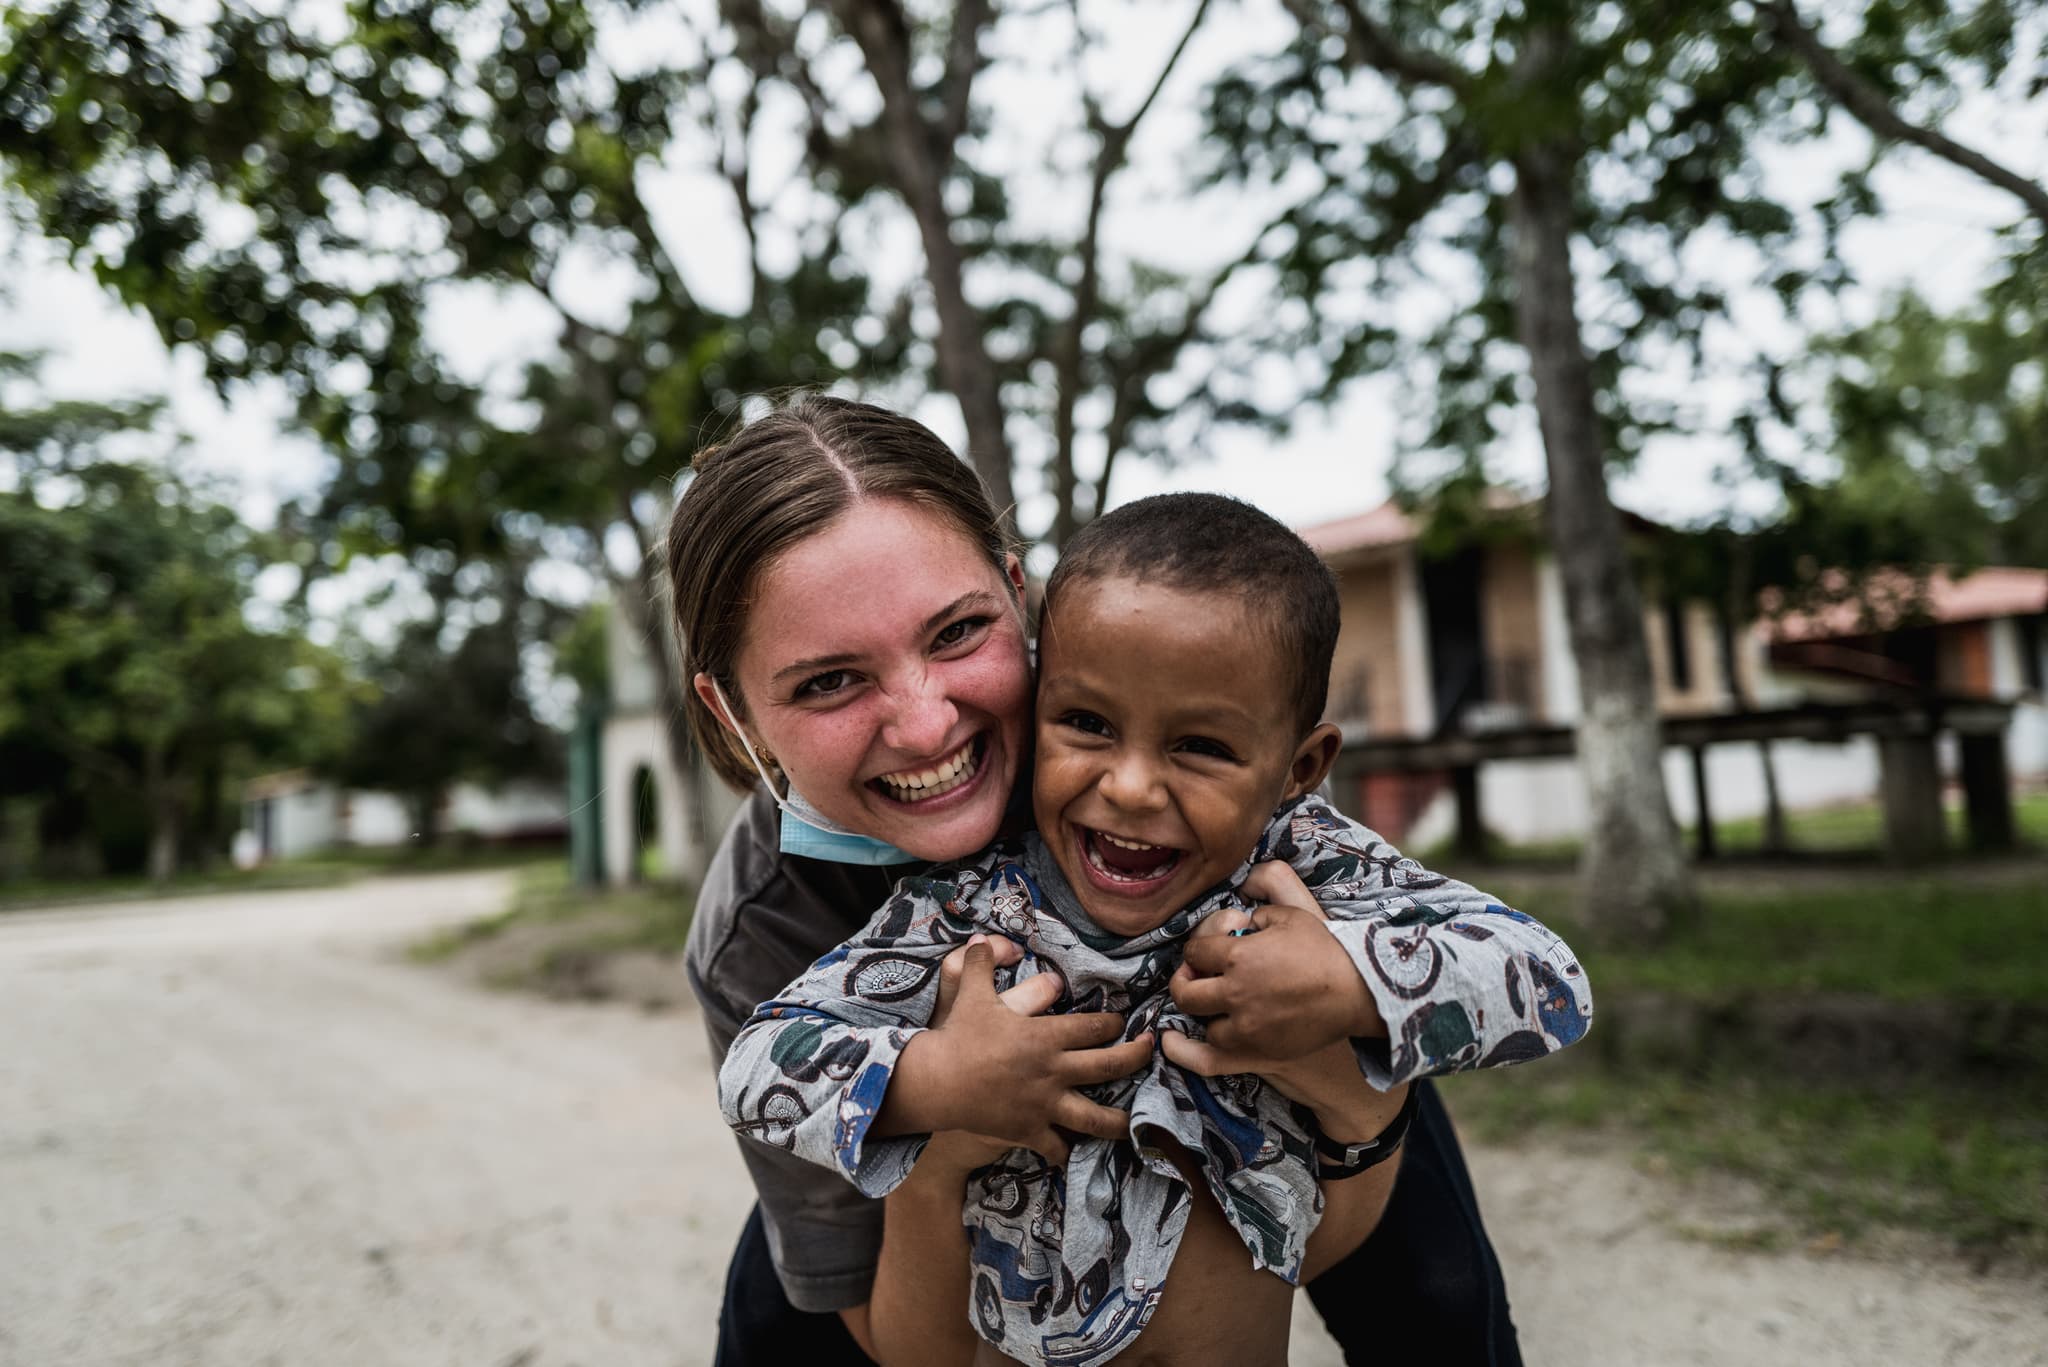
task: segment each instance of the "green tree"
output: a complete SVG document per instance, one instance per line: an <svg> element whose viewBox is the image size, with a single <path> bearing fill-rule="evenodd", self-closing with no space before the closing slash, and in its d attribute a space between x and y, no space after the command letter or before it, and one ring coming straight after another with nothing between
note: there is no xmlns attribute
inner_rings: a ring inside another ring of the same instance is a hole
<svg viewBox="0 0 2048 1367"><path fill-rule="evenodd" d="M1449 469L1468 476L1514 435L1532 406L1549 476L1545 513L1561 572L1581 688L1580 761L1593 804L1585 867L1590 912L1604 928L1645 939L1693 901L1664 795L1640 597L1605 484L1609 469L1689 420L1672 384L1715 372L1707 330L1726 318L1733 282L1700 267L1695 242L1748 250L1755 285L1793 302L1852 282L1838 250L1845 225L1879 210L1864 165L1815 197L1819 255L1805 249L1801 215L1767 196L1760 152L1825 130L1831 112L1846 107L1880 136L1927 148L2009 190L2001 167L1940 136L1938 126L1965 84L1995 86L2017 57L2013 6L1993 4L1956 12L1907 0L1872 3L1846 57L1819 46L1790 4L1619 6L1562 0L1536 5L1421 5L1402 0L1294 0L1299 29L1282 51L1250 57L1213 89L1210 119L1225 178L1264 185L1291 201L1268 240L1283 289L1312 305L1294 346L1322 358L1325 394L1364 374L1403 370L1413 402L1406 480L1427 490ZM1416 333L1393 327L1391 304L1427 299L1439 321ZM1753 379L1754 422L1768 412L1770 364L1736 355Z"/></svg>
<svg viewBox="0 0 2048 1367"><path fill-rule="evenodd" d="M1865 551L1871 561L2048 566L2048 309L2043 308L2043 263L2023 262L1978 304L1955 314L1943 314L1912 293L1897 297L1873 323L1826 340L1817 352L1827 375L1824 431L1836 470L1816 476L1814 499L1828 506L1813 511L1837 522L1859 522L1871 530Z"/></svg>
<svg viewBox="0 0 2048 1367"><path fill-rule="evenodd" d="M41 754L46 762L28 770L36 795L44 800L93 791L134 794L142 804L149 826L147 869L156 880L171 876L194 824L214 835L227 785L260 765L309 759L337 744L345 700L335 659L292 634L254 629L244 614L256 572L268 561L261 541L233 512L148 464L69 460L57 468L17 458L11 469L13 486L0 496L0 752Z"/></svg>
<svg viewBox="0 0 2048 1367"><path fill-rule="evenodd" d="M280 378L298 403L298 419L338 460L331 484L295 526L314 547L313 572L362 552L403 552L433 578L523 552L543 537L610 579L640 630L654 623L660 490L679 474L690 451L733 417L741 393L832 379L818 337L847 336L867 297L862 272L830 217L808 226L792 265L755 271L749 308L725 315L694 300L643 192L686 128L694 134L701 61L621 69L600 52L600 22L633 23L639 5L361 0L320 25L238 2L189 24L152 3L114 1L11 10L0 29L0 158L34 224L156 324L167 344L197 349L216 385ZM428 335L433 303L460 284L550 310L558 342L508 395L462 374ZM592 263L622 283L618 310L591 307L575 271ZM886 373L899 351L885 340L860 356L863 373ZM663 714L680 718L673 671L657 657Z"/></svg>
<svg viewBox="0 0 2048 1367"><path fill-rule="evenodd" d="M558 780L564 775L561 736L536 718L529 699L524 662L526 643L542 631L518 618L531 604L514 585L509 591L476 597L462 603L442 602L433 617L404 625L392 647L366 662L370 690L352 711L350 744L327 768L347 786L393 791L406 801L419 845L430 849L440 839L439 814L448 790L462 780L496 786L517 779ZM456 620L458 606L473 618L467 623Z"/></svg>

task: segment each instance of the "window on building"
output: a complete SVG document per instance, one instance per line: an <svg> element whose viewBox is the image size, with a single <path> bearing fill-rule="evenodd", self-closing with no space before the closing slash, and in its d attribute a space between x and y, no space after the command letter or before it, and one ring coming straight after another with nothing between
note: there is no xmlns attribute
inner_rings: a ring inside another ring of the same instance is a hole
<svg viewBox="0 0 2048 1367"><path fill-rule="evenodd" d="M2048 614L2016 618L2023 685L2026 690L2037 694L2048 693L2048 659L2044 659L2044 652L2048 652Z"/></svg>

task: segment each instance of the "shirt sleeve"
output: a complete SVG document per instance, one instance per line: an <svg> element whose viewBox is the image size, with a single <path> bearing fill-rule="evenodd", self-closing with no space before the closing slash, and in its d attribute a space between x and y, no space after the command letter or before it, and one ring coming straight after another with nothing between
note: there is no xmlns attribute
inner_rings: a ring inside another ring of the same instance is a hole
<svg viewBox="0 0 2048 1367"><path fill-rule="evenodd" d="M906 880L858 936L829 951L775 997L760 1004L728 1049L719 1077L720 1110L734 1131L814 1164L834 1168L865 1196L883 1197L907 1176L930 1136L869 1137L901 1053L934 1013L941 961L967 935L950 919L927 879Z"/></svg>
<svg viewBox="0 0 2048 1367"><path fill-rule="evenodd" d="M1361 974L1388 1027L1388 1039L1355 1041L1362 1072L1381 1090L1424 1076L1516 1063L1544 1056L1580 1040L1590 1025L1593 1008L1590 984L1568 945L1535 919L1462 882L1432 872L1324 802L1310 796L1281 814L1268 834L1263 857L1285 858L1312 891L1329 918L1329 927Z"/></svg>
<svg viewBox="0 0 2048 1367"><path fill-rule="evenodd" d="M800 1310L823 1314L853 1307L869 1301L881 1244L884 1213L882 1203L865 1197L833 1172L806 1162L787 1150L736 1134L741 1156L754 1186L774 1268L790 1303ZM693 975L714 1060L723 1058L751 1008L726 1001Z"/></svg>

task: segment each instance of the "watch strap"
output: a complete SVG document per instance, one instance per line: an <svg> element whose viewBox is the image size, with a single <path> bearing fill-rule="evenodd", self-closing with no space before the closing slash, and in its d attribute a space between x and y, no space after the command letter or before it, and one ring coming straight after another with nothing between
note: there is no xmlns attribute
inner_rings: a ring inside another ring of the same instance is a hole
<svg viewBox="0 0 2048 1367"><path fill-rule="evenodd" d="M1318 1128L1314 1137L1317 1176L1323 1180L1341 1180L1367 1171L1390 1158L1398 1149L1405 1137L1418 1106L1420 1090L1411 1085L1407 1095L1395 1116L1378 1134L1367 1140L1343 1144L1327 1137Z"/></svg>

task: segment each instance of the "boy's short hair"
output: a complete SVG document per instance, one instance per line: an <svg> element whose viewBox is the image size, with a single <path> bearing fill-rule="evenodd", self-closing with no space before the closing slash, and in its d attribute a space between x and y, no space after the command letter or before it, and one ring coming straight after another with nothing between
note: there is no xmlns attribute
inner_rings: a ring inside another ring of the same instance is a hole
<svg viewBox="0 0 2048 1367"><path fill-rule="evenodd" d="M1293 670L1292 700L1299 729L1305 734L1322 719L1340 616L1336 577L1297 533L1249 504L1213 493L1170 493L1145 498L1117 508L1091 521L1068 542L1044 590L1047 615L1064 588L1077 581L1125 577L1187 591L1241 594L1254 621L1260 623Z"/></svg>

